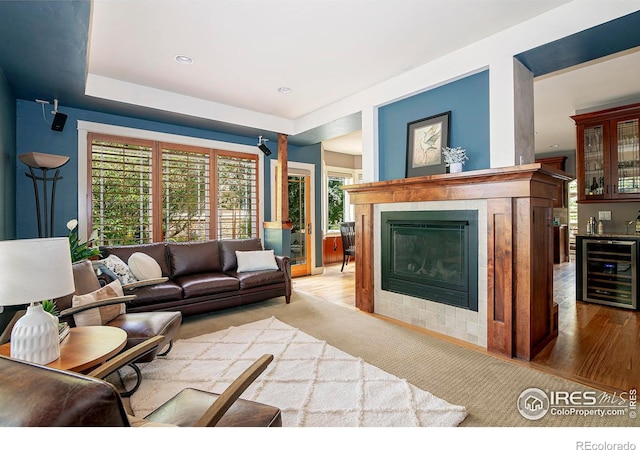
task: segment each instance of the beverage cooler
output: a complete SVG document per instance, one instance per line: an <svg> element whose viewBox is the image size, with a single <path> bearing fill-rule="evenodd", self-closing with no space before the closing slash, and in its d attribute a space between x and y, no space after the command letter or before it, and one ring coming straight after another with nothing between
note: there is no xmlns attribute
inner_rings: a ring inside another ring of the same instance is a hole
<svg viewBox="0 0 640 450"><path fill-rule="evenodd" d="M578 250L580 254L577 260L577 298L582 301L637 310L637 277L638 245L637 240L609 239L594 237L580 239Z"/></svg>

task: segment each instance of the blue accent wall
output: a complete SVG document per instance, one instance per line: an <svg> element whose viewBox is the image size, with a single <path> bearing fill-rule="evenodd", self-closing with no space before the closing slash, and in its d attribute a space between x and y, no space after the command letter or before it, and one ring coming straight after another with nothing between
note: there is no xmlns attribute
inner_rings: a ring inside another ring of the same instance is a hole
<svg viewBox="0 0 640 450"><path fill-rule="evenodd" d="M257 137L246 137L175 125L73 108L59 107L59 111L69 115L63 132L52 131L49 123L45 123L41 106L33 101L18 100L16 117L17 133L13 160L10 163L12 173L16 174L15 181L16 200L19 207L16 212L15 223L17 238L32 238L38 236L34 194L31 180L25 176L26 166L14 157L15 155L35 151L70 156L70 161L60 169L63 179L59 181L55 200L56 204L54 231L57 236L67 235L66 223L69 219L77 218L78 189L77 166L78 136L76 125L79 120L193 137L254 146L257 142ZM264 158L265 188L265 211L270 211L270 175L269 158L277 157L277 150L268 158ZM300 156L307 162L308 157L295 146L289 146L290 160ZM50 123L52 118L49 105L45 116Z"/></svg>
<svg viewBox="0 0 640 450"><path fill-rule="evenodd" d="M490 168L489 113L489 70L481 72L447 84L381 107L378 112L379 144L379 176L381 181L405 178L406 170L407 136L407 124L416 120L451 111L450 126L450 141L449 146L466 148L469 159L464 166L464 171Z"/></svg>
<svg viewBox="0 0 640 450"><path fill-rule="evenodd" d="M0 240L15 239L16 190L15 183L16 139L16 99L3 71L0 66Z"/></svg>

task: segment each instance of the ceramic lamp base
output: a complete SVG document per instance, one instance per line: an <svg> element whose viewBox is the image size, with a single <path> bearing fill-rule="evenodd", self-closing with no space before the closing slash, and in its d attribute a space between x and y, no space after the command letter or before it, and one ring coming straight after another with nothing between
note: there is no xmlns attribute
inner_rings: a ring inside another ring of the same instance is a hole
<svg viewBox="0 0 640 450"><path fill-rule="evenodd" d="M59 358L59 339L57 323L49 313L45 312L41 304L29 306L25 315L19 320L15 324L11 334L11 357L13 358L40 364L47 364Z"/></svg>

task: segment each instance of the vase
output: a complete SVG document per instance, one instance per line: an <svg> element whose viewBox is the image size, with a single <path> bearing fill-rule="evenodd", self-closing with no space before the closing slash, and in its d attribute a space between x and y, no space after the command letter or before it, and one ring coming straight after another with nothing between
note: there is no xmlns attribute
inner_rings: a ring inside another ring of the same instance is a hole
<svg viewBox="0 0 640 450"><path fill-rule="evenodd" d="M450 169L450 173L457 173L462 172L463 168L463 164L460 162L458 163L451 163L449 169Z"/></svg>
<svg viewBox="0 0 640 450"><path fill-rule="evenodd" d="M57 319L50 314L45 312L41 304L36 304L28 307L25 315L17 321L13 328L10 341L11 343L10 352L11 358L18 359L38 364L45 365L59 358L59 337Z"/></svg>

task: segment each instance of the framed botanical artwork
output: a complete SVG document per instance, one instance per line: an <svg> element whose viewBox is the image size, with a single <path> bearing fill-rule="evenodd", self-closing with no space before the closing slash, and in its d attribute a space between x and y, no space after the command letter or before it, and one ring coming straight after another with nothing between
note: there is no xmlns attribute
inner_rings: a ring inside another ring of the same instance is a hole
<svg viewBox="0 0 640 450"><path fill-rule="evenodd" d="M446 166L442 153L442 147L449 147L449 124L451 111L443 113L408 123L407 128L407 154L406 177L412 177L437 174L444 174Z"/></svg>

